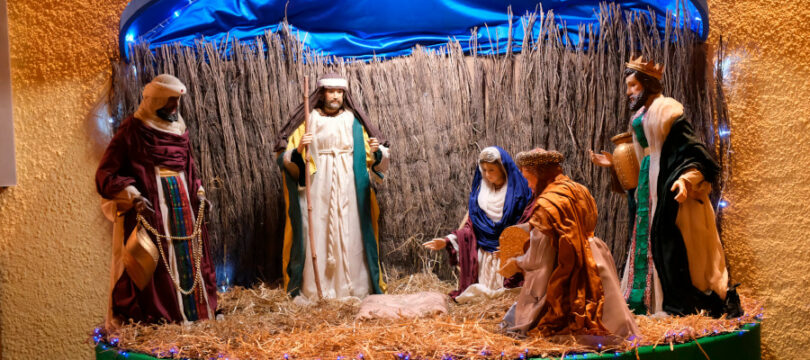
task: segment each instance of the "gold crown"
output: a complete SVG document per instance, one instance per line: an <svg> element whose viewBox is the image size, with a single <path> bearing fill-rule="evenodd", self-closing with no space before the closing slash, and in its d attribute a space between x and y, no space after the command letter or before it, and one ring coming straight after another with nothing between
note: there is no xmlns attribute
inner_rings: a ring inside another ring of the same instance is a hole
<svg viewBox="0 0 810 360"><path fill-rule="evenodd" d="M556 165L562 163L565 157L559 152L552 150L545 150L541 148L535 148L535 149L518 153L515 159L516 164L520 167L540 167L548 165Z"/></svg>
<svg viewBox="0 0 810 360"><path fill-rule="evenodd" d="M631 61L626 63L627 68L632 69L653 77L660 81L662 79L664 70L664 64L657 64L653 61L644 61L643 56L638 56L640 57L634 59L631 54Z"/></svg>

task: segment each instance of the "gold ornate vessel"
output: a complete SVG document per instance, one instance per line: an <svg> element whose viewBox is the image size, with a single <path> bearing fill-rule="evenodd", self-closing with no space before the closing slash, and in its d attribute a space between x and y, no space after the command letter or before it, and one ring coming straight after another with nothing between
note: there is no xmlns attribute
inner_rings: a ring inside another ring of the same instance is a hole
<svg viewBox="0 0 810 360"><path fill-rule="evenodd" d="M151 281L158 262L159 251L145 230L139 226L135 227L126 243L123 255L123 263L128 274L139 289L143 290Z"/></svg>
<svg viewBox="0 0 810 360"><path fill-rule="evenodd" d="M499 238L499 248L497 253L500 259L501 264L505 264L508 259L522 255L525 251L530 235L531 234L519 225L513 225L504 229ZM499 273L506 278L510 277L521 271L515 264L499 270Z"/></svg>
<svg viewBox="0 0 810 360"><path fill-rule="evenodd" d="M610 138L616 147L613 153L613 167L617 175L622 188L628 190L636 188L638 184L638 178L640 166L632 142L632 135L629 131Z"/></svg>

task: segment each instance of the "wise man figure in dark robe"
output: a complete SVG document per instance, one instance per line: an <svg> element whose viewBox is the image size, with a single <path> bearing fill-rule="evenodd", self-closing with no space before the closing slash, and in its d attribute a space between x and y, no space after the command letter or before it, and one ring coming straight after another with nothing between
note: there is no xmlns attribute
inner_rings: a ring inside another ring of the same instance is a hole
<svg viewBox="0 0 810 360"><path fill-rule="evenodd" d="M635 157L627 168L637 169L637 186L627 192L629 202L632 234L622 280L622 288L628 305L637 314L667 313L677 315L693 314L703 311L716 317L726 314L733 316L741 315L738 296L733 288L729 288L729 276L710 198L712 186L720 174L720 168L707 148L699 140L685 114L683 104L662 94L663 66L640 56L626 63L625 77L626 93L632 114L629 126ZM616 180L618 165L609 153L603 151L601 155L591 152L591 160L597 165L611 169Z"/></svg>
<svg viewBox="0 0 810 360"><path fill-rule="evenodd" d="M110 303L106 322L108 327L131 321L151 323L160 322L186 322L214 318L217 305L215 269L210 254L208 235L203 215L211 211L211 203L206 199L200 176L192 157L189 134L177 107L187 88L175 76L163 74L156 77L144 87L142 101L135 114L123 121L106 149L96 174L97 191L103 198L102 207L107 218L114 222L112 254Z"/></svg>
<svg viewBox="0 0 810 360"><path fill-rule="evenodd" d="M306 301L318 299L317 278L325 298L362 298L367 295L384 293L386 285L382 278L379 255L379 208L372 183L381 182L389 164L389 144L352 96L346 78L331 72L319 79L316 88L310 95L310 106L307 110L302 103L281 130L275 148L283 177L286 220L283 251L283 272L285 288L292 297ZM306 191L310 192L313 223L309 223ZM306 171L312 180L306 190L305 186ZM316 256L316 268L312 262L313 250ZM310 225L313 240L308 239Z"/></svg>

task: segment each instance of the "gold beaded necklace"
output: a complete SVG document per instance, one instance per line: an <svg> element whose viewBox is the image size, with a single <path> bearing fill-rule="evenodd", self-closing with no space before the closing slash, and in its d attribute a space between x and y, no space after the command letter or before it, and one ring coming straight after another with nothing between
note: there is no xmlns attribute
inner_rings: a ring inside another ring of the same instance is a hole
<svg viewBox="0 0 810 360"><path fill-rule="evenodd" d="M205 201L201 201L198 212L198 216L195 222L194 230L192 234L188 236L180 236L162 235L148 223L148 221L138 212L136 221L156 237L160 256L172 281L177 289L184 295L188 295L194 292L197 286L202 282L201 263L202 253L201 228L205 207ZM195 273L194 282L189 290L183 289L178 278L170 269L162 244L162 239L166 239L170 243L173 241L191 241L191 247L195 260L193 272ZM202 299L202 292L200 292L200 298Z"/></svg>

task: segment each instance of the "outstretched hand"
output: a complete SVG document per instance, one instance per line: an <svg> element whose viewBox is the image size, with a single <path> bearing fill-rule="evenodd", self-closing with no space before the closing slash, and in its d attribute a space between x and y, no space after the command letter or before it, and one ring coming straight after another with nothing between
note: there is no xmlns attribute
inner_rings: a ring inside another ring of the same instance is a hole
<svg viewBox="0 0 810 360"><path fill-rule="evenodd" d="M303 154L303 152L307 147L307 146L311 144L313 140L313 134L310 132L304 134L297 148L297 150L299 154Z"/></svg>
<svg viewBox="0 0 810 360"><path fill-rule="evenodd" d="M433 251L437 251L442 249L446 247L447 241L443 238L436 238L424 243L423 242L423 247Z"/></svg>
<svg viewBox="0 0 810 360"><path fill-rule="evenodd" d="M370 147L371 153L374 153L379 150L380 144L380 143L377 138L372 137L368 139L368 143Z"/></svg>
<svg viewBox="0 0 810 360"><path fill-rule="evenodd" d="M153 206L148 199L140 195L133 200L133 206L137 213L144 215L153 216L155 213Z"/></svg>
<svg viewBox="0 0 810 360"><path fill-rule="evenodd" d="M612 154L603 150L602 149L601 154L597 154L590 150L589 151L589 155L592 162L596 165L602 167L612 167L613 163Z"/></svg>
<svg viewBox="0 0 810 360"><path fill-rule="evenodd" d="M200 202L204 202L205 203L204 212L204 219L205 223L206 223L210 222L211 212L211 211L213 207L211 201L206 198L204 194L205 193L198 193L198 198Z"/></svg>
<svg viewBox="0 0 810 360"><path fill-rule="evenodd" d="M683 203L687 198L689 194L689 186L685 179L678 179L673 185L670 191L676 191L675 200L679 203Z"/></svg>
<svg viewBox="0 0 810 360"><path fill-rule="evenodd" d="M516 266L519 269L521 269L517 262L517 260L514 256L502 264L498 271L501 274L504 270L512 265Z"/></svg>

